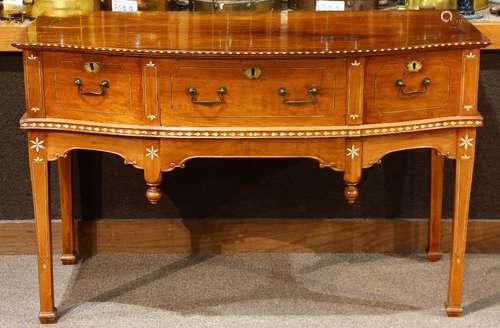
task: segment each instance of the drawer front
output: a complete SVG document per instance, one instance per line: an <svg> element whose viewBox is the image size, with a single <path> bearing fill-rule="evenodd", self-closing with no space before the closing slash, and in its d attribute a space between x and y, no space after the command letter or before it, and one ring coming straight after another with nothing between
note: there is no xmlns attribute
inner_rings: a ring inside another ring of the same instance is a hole
<svg viewBox="0 0 500 328"><path fill-rule="evenodd" d="M365 79L365 100L364 119L365 123L392 122L398 121L430 118L444 116L452 116L457 114L460 101L460 95L462 60L460 51L442 51L427 53L416 53L404 55L372 57L367 59L367 65Z"/></svg>
<svg viewBox="0 0 500 328"><path fill-rule="evenodd" d="M48 52L43 54L45 102L47 116L51 117L117 123L141 124L144 120L144 114L141 60L136 58L113 56L97 56L81 54Z"/></svg>
<svg viewBox="0 0 500 328"><path fill-rule="evenodd" d="M160 93L162 105L162 125L215 126L289 126L326 125L345 124L345 94L346 88L345 59L334 60L179 60L161 64L160 74L163 86L170 84L170 93Z"/></svg>

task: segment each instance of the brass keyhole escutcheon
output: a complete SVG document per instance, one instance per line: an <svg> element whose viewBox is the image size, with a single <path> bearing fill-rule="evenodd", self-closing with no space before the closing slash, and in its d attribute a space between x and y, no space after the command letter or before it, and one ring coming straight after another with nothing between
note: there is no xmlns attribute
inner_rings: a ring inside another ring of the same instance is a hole
<svg viewBox="0 0 500 328"><path fill-rule="evenodd" d="M244 75L249 79L254 80L259 78L262 74L262 69L256 66L253 65L244 70Z"/></svg>
<svg viewBox="0 0 500 328"><path fill-rule="evenodd" d="M406 70L407 68L408 72L413 73L418 72L422 69L423 65L420 61L416 60L412 60L406 64Z"/></svg>
<svg viewBox="0 0 500 328"><path fill-rule="evenodd" d="M84 63L84 67L87 72L90 73L94 73L94 74L100 71L101 69L101 65L100 63L91 61L92 62L88 62Z"/></svg>

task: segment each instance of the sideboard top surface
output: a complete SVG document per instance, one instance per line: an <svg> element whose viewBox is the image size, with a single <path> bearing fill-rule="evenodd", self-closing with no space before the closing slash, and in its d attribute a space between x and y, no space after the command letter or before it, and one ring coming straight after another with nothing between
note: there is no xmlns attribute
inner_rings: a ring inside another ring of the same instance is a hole
<svg viewBox="0 0 500 328"><path fill-rule="evenodd" d="M108 53L125 53L133 55L176 56L325 56L368 55L425 49L476 48L486 46L490 42L474 26L454 12L444 15L439 11L378 11L322 12L303 11L297 12L246 13L178 12L151 12L129 13L97 12L86 15L61 18L39 17L13 46L23 49L53 49L69 51Z"/></svg>

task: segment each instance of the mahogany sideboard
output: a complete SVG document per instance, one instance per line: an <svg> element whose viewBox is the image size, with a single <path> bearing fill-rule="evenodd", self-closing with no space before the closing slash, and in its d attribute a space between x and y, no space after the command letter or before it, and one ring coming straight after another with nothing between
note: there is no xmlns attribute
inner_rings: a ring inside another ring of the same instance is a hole
<svg viewBox="0 0 500 328"><path fill-rule="evenodd" d="M160 201L162 173L184 166L187 160L199 157L305 157L317 160L321 167L343 172L347 202L356 202L362 170L380 162L386 154L404 149L429 148L431 152L431 190L428 257L431 261L440 259L440 228L444 158L454 159L456 168L454 197L453 240L446 312L450 316L462 315L461 299L466 235L477 128L484 124L477 108L477 95L480 48L489 45L488 39L455 12L423 11L360 12L191 13L179 12L137 14L101 12L65 18L40 17L13 46L23 50L27 109L19 125L28 132L28 145L38 247L38 264L40 299L40 322L55 322L57 318L54 302L51 227L49 207L48 162L57 160L60 184L63 239L62 264L77 263L71 199L71 150L86 149L113 153L123 157L126 163L144 171L147 198L152 204Z"/></svg>

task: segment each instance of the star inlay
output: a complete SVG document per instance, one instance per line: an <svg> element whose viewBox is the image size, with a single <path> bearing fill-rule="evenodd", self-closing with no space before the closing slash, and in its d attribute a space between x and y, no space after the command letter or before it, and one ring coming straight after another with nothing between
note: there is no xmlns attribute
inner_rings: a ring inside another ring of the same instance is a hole
<svg viewBox="0 0 500 328"><path fill-rule="evenodd" d="M459 146L464 148L466 151L468 148L469 147L473 147L473 144L474 138L470 138L467 134L464 138L460 138L460 142Z"/></svg>
<svg viewBox="0 0 500 328"><path fill-rule="evenodd" d="M36 136L35 140L31 140L30 143L32 144L30 148L33 149L35 149L36 152L39 152L41 148L42 149L46 149L45 148L43 145L45 141L43 140L39 140L38 136L37 138Z"/></svg>
<svg viewBox="0 0 500 328"><path fill-rule="evenodd" d="M355 145L353 145L349 148L347 148L347 156L352 158L353 159L358 156L359 156L359 147L355 147Z"/></svg>
<svg viewBox="0 0 500 328"><path fill-rule="evenodd" d="M150 146L152 147L146 149L147 153L147 155L146 156L152 159L155 159L153 158L158 157L158 153L159 149L157 149L153 146Z"/></svg>

